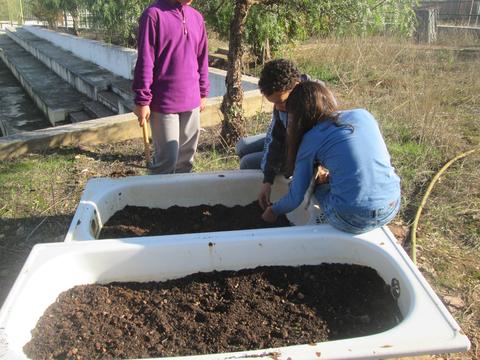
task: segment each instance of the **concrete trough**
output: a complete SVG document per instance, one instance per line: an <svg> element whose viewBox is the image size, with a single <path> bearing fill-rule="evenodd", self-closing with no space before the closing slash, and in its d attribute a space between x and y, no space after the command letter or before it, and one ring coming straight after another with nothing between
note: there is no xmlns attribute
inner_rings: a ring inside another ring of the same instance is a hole
<svg viewBox="0 0 480 360"><path fill-rule="evenodd" d="M204 360L235 359L264 359L268 356L278 360L329 359L380 359L429 354L458 352L468 350L470 343L446 308L387 228L382 228L360 235L354 235L338 231L326 225L257 230L251 233L239 232L210 233L163 236L148 238L40 244L34 247L0 311L0 360L23 360L27 359L21 348L31 339L31 331L48 306L53 303L60 293L81 284L107 283L117 281L163 281L182 277L195 273L281 265L292 266L336 263L364 265L375 269L385 282L392 285L403 319L399 324L387 331L371 335L340 340L240 352L169 358L174 359Z"/></svg>
<svg viewBox="0 0 480 360"><path fill-rule="evenodd" d="M98 65L105 69L126 79L133 79L132 69L136 61L136 50L104 43L99 41L87 39L64 33L46 29L38 26L24 26L23 28L38 37L44 39L61 48L72 53L76 56L82 59Z"/></svg>
<svg viewBox="0 0 480 360"><path fill-rule="evenodd" d="M7 28L6 32L8 36L51 70L83 94L94 100L97 100L97 93L107 89L110 83L111 73L95 64L81 59L75 56L71 53L56 46L47 40L43 39L20 27L15 28Z"/></svg>
<svg viewBox="0 0 480 360"><path fill-rule="evenodd" d="M35 102L37 106L45 115L52 125L65 120L69 112L82 110L83 104L88 98L77 91L55 74L49 72L47 67L36 60L26 51L3 33L0 33L0 60L4 62L11 72L22 85L25 90Z"/></svg>

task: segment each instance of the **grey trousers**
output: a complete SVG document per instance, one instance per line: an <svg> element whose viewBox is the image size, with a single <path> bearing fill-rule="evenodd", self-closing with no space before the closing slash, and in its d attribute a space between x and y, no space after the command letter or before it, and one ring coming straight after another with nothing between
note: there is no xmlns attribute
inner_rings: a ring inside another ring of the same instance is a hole
<svg viewBox="0 0 480 360"><path fill-rule="evenodd" d="M150 168L150 173L155 174L160 174L181 173L190 172L193 166L193 159L197 148L200 129L200 120L199 107L190 111L173 114L167 114L152 112L150 122L154 147L153 163Z"/></svg>

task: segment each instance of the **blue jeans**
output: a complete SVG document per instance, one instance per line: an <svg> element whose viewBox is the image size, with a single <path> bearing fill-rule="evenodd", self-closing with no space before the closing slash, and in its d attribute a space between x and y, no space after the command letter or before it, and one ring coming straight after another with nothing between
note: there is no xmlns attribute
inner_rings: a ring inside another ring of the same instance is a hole
<svg viewBox="0 0 480 360"><path fill-rule="evenodd" d="M322 184L315 189L315 195L321 206L326 219L329 224L338 229L347 232L357 234L366 232L387 224L396 216L400 208L400 199L393 199L385 206L375 209L345 209L341 211L337 210L332 204L329 184Z"/></svg>
<svg viewBox="0 0 480 360"><path fill-rule="evenodd" d="M263 157L263 153L266 134L260 134L252 136L246 137L240 139L236 146L236 153L240 158L240 169L260 169L261 161Z"/></svg>

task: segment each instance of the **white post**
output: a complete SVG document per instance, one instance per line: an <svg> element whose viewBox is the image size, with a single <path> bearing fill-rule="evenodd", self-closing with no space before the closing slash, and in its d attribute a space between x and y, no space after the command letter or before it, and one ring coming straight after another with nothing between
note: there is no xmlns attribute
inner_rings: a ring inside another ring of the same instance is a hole
<svg viewBox="0 0 480 360"><path fill-rule="evenodd" d="M471 19L474 6L474 4L475 0L472 0L471 2L471 6L468 19L468 26L470 26L470 21Z"/></svg>
<svg viewBox="0 0 480 360"><path fill-rule="evenodd" d="M20 8L20 24L23 25L24 23L23 5L22 2L24 1L20 0L19 0Z"/></svg>
<svg viewBox="0 0 480 360"><path fill-rule="evenodd" d="M432 43L436 41L437 37L437 19L438 9L431 7L427 8L416 9L415 12L417 21L417 25L415 30L416 42Z"/></svg>

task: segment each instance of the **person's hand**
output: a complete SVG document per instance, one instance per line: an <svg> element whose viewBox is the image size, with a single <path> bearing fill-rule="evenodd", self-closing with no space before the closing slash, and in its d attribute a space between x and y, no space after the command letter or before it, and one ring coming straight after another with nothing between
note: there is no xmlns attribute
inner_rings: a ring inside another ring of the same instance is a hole
<svg viewBox="0 0 480 360"><path fill-rule="evenodd" d="M321 166L318 166L315 183L318 185L328 183L329 181L329 171L325 168Z"/></svg>
<svg viewBox="0 0 480 360"><path fill-rule="evenodd" d="M272 223L276 221L278 217L273 211L271 206L268 206L262 215L262 219L267 222Z"/></svg>
<svg viewBox="0 0 480 360"><path fill-rule="evenodd" d="M264 210L271 205L270 199L271 191L271 184L269 183L264 183L258 196L258 202L260 207Z"/></svg>
<svg viewBox="0 0 480 360"><path fill-rule="evenodd" d="M204 111L206 107L207 102L207 98L201 98L200 105L200 112Z"/></svg>
<svg viewBox="0 0 480 360"><path fill-rule="evenodd" d="M150 117L150 107L147 105L136 105L134 111L134 113L137 117L139 124L140 127L143 127L144 123L149 121Z"/></svg>

